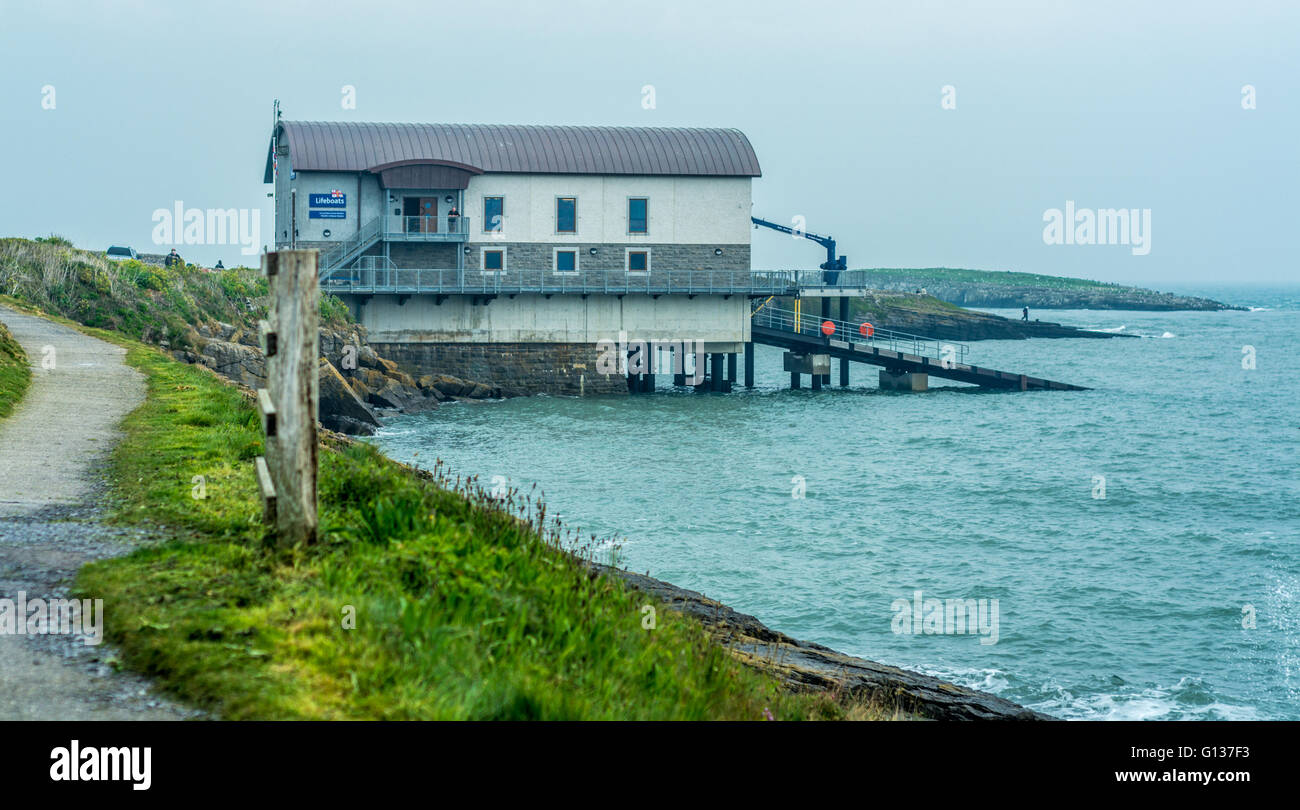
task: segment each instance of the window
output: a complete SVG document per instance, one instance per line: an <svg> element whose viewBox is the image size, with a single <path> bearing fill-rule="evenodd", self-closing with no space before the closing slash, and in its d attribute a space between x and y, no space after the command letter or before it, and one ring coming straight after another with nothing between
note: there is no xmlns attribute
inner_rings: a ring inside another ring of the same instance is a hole
<svg viewBox="0 0 1300 810"><path fill-rule="evenodd" d="M554 252L554 273L576 273L578 270L578 252L576 248L556 248Z"/></svg>
<svg viewBox="0 0 1300 810"><path fill-rule="evenodd" d="M626 268L627 272L638 273L648 273L650 270L650 252L647 250L633 250L629 249L626 254Z"/></svg>
<svg viewBox="0 0 1300 810"><path fill-rule="evenodd" d="M504 198L500 196L483 197L483 222L482 229L483 233L496 232L502 232L504 228Z"/></svg>
<svg viewBox="0 0 1300 810"><path fill-rule="evenodd" d="M643 234L648 233L648 198L629 198L628 207L628 233Z"/></svg>
<svg viewBox="0 0 1300 810"><path fill-rule="evenodd" d="M481 253L482 261L482 268L483 272L500 272L506 270L506 253L504 248L483 248Z"/></svg>
<svg viewBox="0 0 1300 810"><path fill-rule="evenodd" d="M561 233L576 233L576 224L577 218L575 197L559 197L556 202L556 232Z"/></svg>

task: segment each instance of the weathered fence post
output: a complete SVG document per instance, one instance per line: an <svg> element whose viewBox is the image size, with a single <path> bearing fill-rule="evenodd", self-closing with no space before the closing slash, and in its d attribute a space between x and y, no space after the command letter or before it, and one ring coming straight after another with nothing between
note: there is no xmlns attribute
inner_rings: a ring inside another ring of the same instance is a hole
<svg viewBox="0 0 1300 810"><path fill-rule="evenodd" d="M260 325L266 361L266 388L257 393L265 434L265 461L257 460L258 479L265 505L264 518L272 524L280 546L315 543L318 524L317 507L317 430L319 339L319 283L317 277L317 250L294 250L263 254L262 268L269 281L270 303L268 320Z"/></svg>

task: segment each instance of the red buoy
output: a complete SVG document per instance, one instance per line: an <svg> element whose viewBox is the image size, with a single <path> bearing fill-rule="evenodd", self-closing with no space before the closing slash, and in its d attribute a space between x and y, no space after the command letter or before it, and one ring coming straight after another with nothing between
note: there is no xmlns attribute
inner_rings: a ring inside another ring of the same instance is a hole
<svg viewBox="0 0 1300 810"><path fill-rule="evenodd" d="M865 321L860 327L860 333L865 336L870 337L874 335L874 329L873 325Z"/></svg>
<svg viewBox="0 0 1300 810"><path fill-rule="evenodd" d="M821 331L828 336L832 335L835 331L835 324L830 320L825 320L821 326Z"/></svg>

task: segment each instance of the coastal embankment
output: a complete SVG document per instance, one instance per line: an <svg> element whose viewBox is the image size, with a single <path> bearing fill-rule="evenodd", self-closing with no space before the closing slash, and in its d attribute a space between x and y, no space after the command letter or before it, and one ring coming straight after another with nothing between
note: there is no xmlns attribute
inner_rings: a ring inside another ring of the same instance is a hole
<svg viewBox="0 0 1300 810"><path fill-rule="evenodd" d="M175 352L203 354L189 333L205 328L224 343L245 344L206 317L181 324L169 316L166 287L140 301L167 330L144 328L157 342L151 346L115 331L86 329L122 384L68 378L77 390L54 398L61 420L84 423L84 448L52 441L40 462L66 476L70 458L101 460L107 489L78 489L67 508L106 506L104 524L130 537L121 556L81 552L66 536L15 523L14 537L34 554L60 556L62 577L76 575L72 597L102 599L114 608L105 616L104 638L115 646L111 666L148 674L180 704L157 702L146 707L184 717L192 709L225 719L842 719L1040 717L1011 703L921 675L856 659L789 638L695 593L595 565L594 550L548 515L540 496L489 493L476 482L403 465L340 433L324 431L320 457L321 543L285 550L266 542L252 461L264 448L252 390L201 362L178 362ZM111 268L91 266L80 283L107 286L124 282ZM76 368L101 369L72 348L62 353ZM647 626L645 608L668 606ZM176 286L201 287L205 277L184 278ZM35 309L12 317L47 322ZM26 414L26 399L6 429Z"/></svg>

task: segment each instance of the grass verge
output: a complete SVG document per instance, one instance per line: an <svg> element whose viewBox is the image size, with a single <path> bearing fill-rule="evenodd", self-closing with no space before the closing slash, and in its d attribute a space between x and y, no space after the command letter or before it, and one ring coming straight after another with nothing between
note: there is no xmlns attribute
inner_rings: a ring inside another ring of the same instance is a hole
<svg viewBox="0 0 1300 810"><path fill-rule="evenodd" d="M0 323L0 419L7 417L14 409L30 385L31 373L28 357L22 348L12 336L4 324Z"/></svg>
<svg viewBox="0 0 1300 810"><path fill-rule="evenodd" d="M825 696L789 695L773 679L740 665L690 618L658 608L654 630L643 628L645 599L606 577L592 578L573 557L558 550L559 532L547 526L544 506L520 498L501 506L471 482L452 485L389 461L368 445L327 441L320 455L320 501L324 539L314 547L279 551L264 540L251 460L263 450L258 416L244 394L202 369L181 364L144 345L109 336L128 349L127 362L148 376L148 399L124 424L125 437L112 456L115 522L155 525L169 540L121 558L93 563L82 570L76 589L84 596L105 599L108 638L120 646L124 664L156 678L174 695L227 719L762 719L767 711L779 719L854 717L861 712Z"/></svg>

